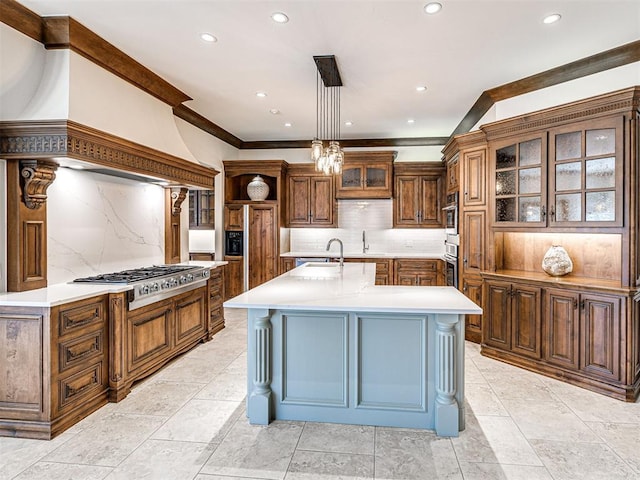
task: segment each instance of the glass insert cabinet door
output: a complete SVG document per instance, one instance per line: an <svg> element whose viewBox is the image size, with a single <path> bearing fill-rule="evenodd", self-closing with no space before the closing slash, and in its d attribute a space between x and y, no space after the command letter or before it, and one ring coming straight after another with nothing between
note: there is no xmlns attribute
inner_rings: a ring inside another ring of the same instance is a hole
<svg viewBox="0 0 640 480"><path fill-rule="evenodd" d="M525 140L496 148L494 153L495 163L494 191L495 197L495 224L519 224L540 225L546 222L546 178L544 166L546 143L542 137Z"/></svg>
<svg viewBox="0 0 640 480"><path fill-rule="evenodd" d="M574 126L551 132L549 150L549 221L549 225L602 226L616 226L622 224L621 212L622 202L621 194L622 176L621 154L622 148L622 124L616 125L609 121Z"/></svg>

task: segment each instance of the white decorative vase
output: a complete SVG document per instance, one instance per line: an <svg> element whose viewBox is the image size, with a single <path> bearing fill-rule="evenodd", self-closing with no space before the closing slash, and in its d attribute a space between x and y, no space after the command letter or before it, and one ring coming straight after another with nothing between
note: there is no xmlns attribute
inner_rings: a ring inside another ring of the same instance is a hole
<svg viewBox="0 0 640 480"><path fill-rule="evenodd" d="M542 264L542 269L548 274L552 276L562 276L570 273L573 269L573 263L566 250L561 245L552 245L543 257Z"/></svg>
<svg viewBox="0 0 640 480"><path fill-rule="evenodd" d="M253 179L247 186L247 193L250 199L254 201L262 201L266 199L269 193L269 187L259 175L256 175Z"/></svg>

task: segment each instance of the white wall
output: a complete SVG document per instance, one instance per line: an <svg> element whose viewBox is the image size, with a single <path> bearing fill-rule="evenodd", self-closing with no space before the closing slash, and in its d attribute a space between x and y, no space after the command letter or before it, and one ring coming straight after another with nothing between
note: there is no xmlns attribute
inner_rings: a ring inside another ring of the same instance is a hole
<svg viewBox="0 0 640 480"><path fill-rule="evenodd" d="M21 113L37 91L45 66L45 49L41 44L0 22L0 120L5 120L19 118Z"/></svg>

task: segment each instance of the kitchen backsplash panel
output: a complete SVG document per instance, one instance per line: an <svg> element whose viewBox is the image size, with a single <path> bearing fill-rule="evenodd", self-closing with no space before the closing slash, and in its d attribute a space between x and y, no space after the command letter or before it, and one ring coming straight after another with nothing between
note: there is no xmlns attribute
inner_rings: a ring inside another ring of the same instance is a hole
<svg viewBox="0 0 640 480"><path fill-rule="evenodd" d="M47 212L48 222L48 284L53 284L71 281L76 278L131 268L164 263L164 189L159 186L78 170L59 168L56 173L56 178L48 190Z"/></svg>
<svg viewBox="0 0 640 480"><path fill-rule="evenodd" d="M364 230L369 254L381 253L400 254L435 254L440 255L444 254L444 245L445 233L443 229L392 229L348 228L328 229L306 228L291 228L290 233L290 252L311 253L315 252L324 253L328 242L331 238L336 237L343 241L345 253L353 254L362 252L363 242L362 238ZM338 252L338 245L332 245L331 252Z"/></svg>
<svg viewBox="0 0 640 480"><path fill-rule="evenodd" d="M393 200L342 200L338 201L338 227L344 229L367 229L374 230L391 229L393 224Z"/></svg>

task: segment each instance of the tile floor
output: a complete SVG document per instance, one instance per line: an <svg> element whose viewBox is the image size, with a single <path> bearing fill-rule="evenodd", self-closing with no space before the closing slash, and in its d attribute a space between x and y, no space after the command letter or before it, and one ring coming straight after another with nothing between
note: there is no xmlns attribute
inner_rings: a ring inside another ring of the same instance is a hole
<svg viewBox="0 0 640 480"><path fill-rule="evenodd" d="M0 437L0 479L96 480L100 479L205 480L273 479L296 480L405 479L505 479L521 480L552 479L640 479L640 403L624 403L482 357L476 344L467 344L466 363L467 428L457 439L442 438L429 431L297 422L275 422L266 427L248 425L244 412L246 357L246 312L227 309L227 327L210 342L197 347L140 384L120 403L107 405L50 442Z"/></svg>

